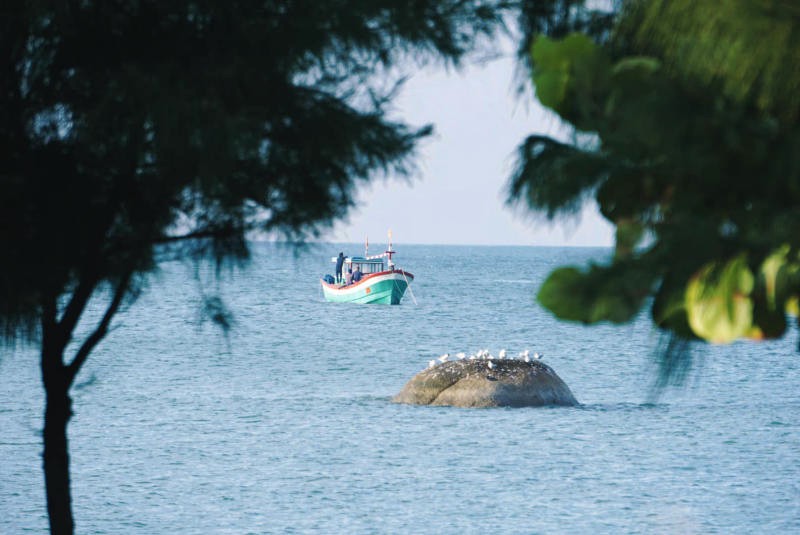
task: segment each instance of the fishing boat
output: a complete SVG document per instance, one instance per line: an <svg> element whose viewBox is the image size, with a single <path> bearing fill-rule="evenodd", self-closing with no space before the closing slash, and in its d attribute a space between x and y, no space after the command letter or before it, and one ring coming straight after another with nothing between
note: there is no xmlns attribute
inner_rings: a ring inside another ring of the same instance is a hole
<svg viewBox="0 0 800 535"><path fill-rule="evenodd" d="M365 245L365 252L364 256L345 257L343 263L343 273L354 272L361 272L360 280L347 284L344 276L338 281L331 275L327 275L320 280L325 298L328 302L349 302L360 303L399 304L414 277L412 274L395 266L392 256L397 253L392 248L390 230L387 250L381 254L368 256L368 239ZM333 257L332 262L337 262L338 257Z"/></svg>

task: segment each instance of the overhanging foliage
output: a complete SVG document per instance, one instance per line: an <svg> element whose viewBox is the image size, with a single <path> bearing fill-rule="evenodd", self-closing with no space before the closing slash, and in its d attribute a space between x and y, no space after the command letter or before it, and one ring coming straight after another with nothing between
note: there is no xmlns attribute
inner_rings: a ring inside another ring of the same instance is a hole
<svg viewBox="0 0 800 535"><path fill-rule="evenodd" d="M587 270L563 267L553 272L539 291L539 301L560 318L588 322L629 320L646 302L652 302L652 317L657 326L680 338L728 342L744 337L760 339L784 335L787 314L797 314L800 260L800 129L796 120L800 72L796 67L800 13L786 4L766 2L677 1L671 2L621 2L608 40L575 33L554 40L544 35L531 40L532 76L538 99L578 132L596 137L594 146L579 146L539 136L530 138L520 148L518 166L510 181L509 200L554 218L577 211L587 199L595 199L603 215L617 227L616 255L609 266L592 266Z"/></svg>

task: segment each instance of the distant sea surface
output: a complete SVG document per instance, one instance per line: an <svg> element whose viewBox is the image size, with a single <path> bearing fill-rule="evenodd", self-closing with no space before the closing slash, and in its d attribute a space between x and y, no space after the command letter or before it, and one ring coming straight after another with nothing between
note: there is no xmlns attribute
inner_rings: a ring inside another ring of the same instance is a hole
<svg viewBox="0 0 800 535"><path fill-rule="evenodd" d="M631 325L587 327L559 322L534 302L535 290L554 266L606 259L608 249L395 245L398 265L417 277L400 306L331 304L323 300L318 278L333 271L332 256L364 253L360 245L315 245L301 254L275 244L256 244L250 266L213 282L213 272L167 261L139 299L117 318L116 327L90 358L79 377L69 435L77 534L427 533L800 533L800 359L796 327L783 341L702 347L695 351L697 365L683 387L666 389L654 398L654 352L659 340L645 313ZM467 409L395 405L389 401L413 375L442 353L472 352L482 349L541 352L582 404L575 408ZM0 359L0 534L43 533L47 525L40 457L43 395L35 349L4 350ZM235 326L226 339L214 325L200 322L200 292L219 293L235 314Z"/></svg>

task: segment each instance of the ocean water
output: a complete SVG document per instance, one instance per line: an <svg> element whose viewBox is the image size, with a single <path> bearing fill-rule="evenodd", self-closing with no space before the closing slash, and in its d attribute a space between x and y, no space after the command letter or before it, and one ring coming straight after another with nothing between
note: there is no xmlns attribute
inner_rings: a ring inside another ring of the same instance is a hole
<svg viewBox="0 0 800 535"><path fill-rule="evenodd" d="M796 329L782 341L698 348L697 366L683 387L666 389L655 399L653 354L659 338L644 316L629 325L588 327L558 322L534 303L534 292L548 271L558 265L605 258L607 250L578 248L398 246L398 265L417 277L401 306L329 304L323 301L317 278L333 269L329 259L337 253L360 254L360 246L314 246L302 254L271 244L256 244L252 264L216 283L178 262L164 263L143 295L119 317L115 328L87 362L74 393L74 415L69 428L76 532L89 534L412 533L800 533L800 359ZM389 399L436 355L481 349L541 352L582 404L574 408L470 409L393 405ZM43 398L35 350L19 349L0 358L0 534L43 532L47 529L40 455ZM226 339L215 326L199 321L200 291L219 292L235 314L235 327Z"/></svg>

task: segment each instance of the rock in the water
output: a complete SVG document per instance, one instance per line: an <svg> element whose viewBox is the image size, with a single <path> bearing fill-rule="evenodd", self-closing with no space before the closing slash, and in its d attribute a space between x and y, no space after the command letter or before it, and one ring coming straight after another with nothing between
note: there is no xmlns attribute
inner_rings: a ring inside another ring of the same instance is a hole
<svg viewBox="0 0 800 535"><path fill-rule="evenodd" d="M554 405L573 406L579 404L568 387L552 368L540 361L527 362L516 360L461 360L452 362L444 362L416 374L392 400L397 403L466 407L497 407L501 406L516 407Z"/></svg>

